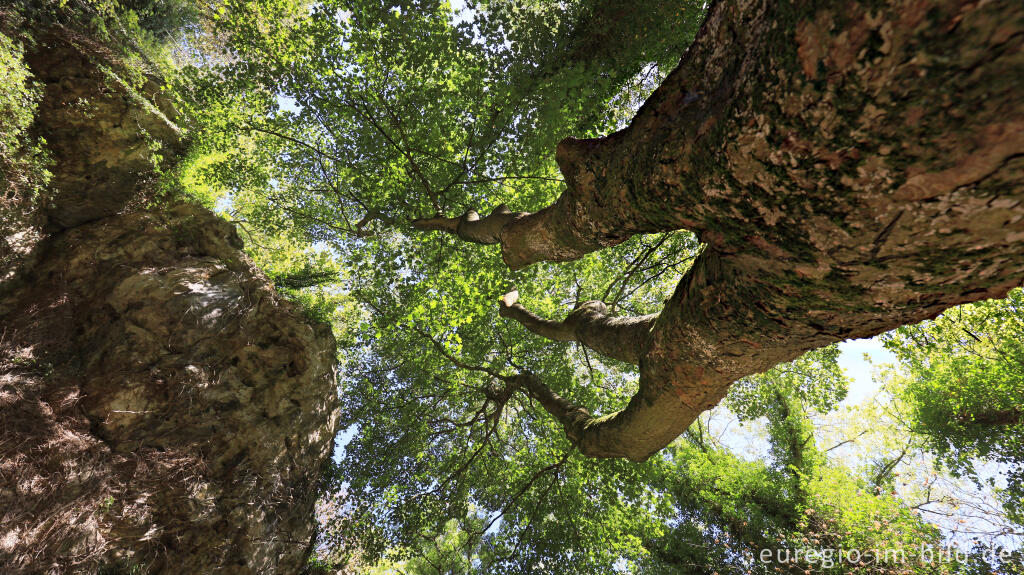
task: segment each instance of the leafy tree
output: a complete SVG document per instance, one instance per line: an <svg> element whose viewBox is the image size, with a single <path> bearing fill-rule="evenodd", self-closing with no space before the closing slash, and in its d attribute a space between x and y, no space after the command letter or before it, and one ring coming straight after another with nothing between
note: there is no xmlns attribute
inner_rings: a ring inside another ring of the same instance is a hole
<svg viewBox="0 0 1024 575"><path fill-rule="evenodd" d="M879 153L903 204L874 203L874 188L815 159L837 153L784 103L810 79L828 75L811 64L817 52L793 48L792 34L804 45L826 43L837 32L797 26L804 14L715 4L701 37L624 131L611 138L561 141L556 157L567 187L559 200L534 213L509 211L504 205L539 206L556 196L559 179L545 150L566 133L583 135L608 129L595 114L631 85L625 80L678 42L676 21L693 10L639 11L609 27L590 24L618 13L604 5L564 12L564 21L549 23L557 14L497 3L473 23L453 24L446 4L318 3L309 16L236 6L225 25L232 49L246 62L215 75L233 87L281 94L295 101L296 110L243 119L232 127L276 140L279 173L268 199L280 214L299 220L313 239L340 241L380 231L373 248L390 243L391 261L414 262L420 254L395 254L395 238L405 245L438 246L439 239L413 239L397 230L414 216L416 229L448 231L461 240L502 244L503 259L513 270L541 260L569 261L637 234L691 228L710 242L660 315L613 322L606 313L591 314L587 329L640 365L641 381L635 400L614 416L597 418L578 405L555 401L543 404L585 454L643 459L675 438L699 412L716 403L734 380L838 339L871 334L922 318L951 304L1006 290L1016 263L1005 263L1009 236L987 237L986 264L1007 272L990 276L966 276L951 264L925 278L920 273L937 249L947 259L976 265L977 251L955 251L977 239L968 228L961 243L943 242L926 233L941 217L901 218L923 184L900 171L910 164L946 165L947 157L987 157L1007 153L962 149L931 156L935 131L891 132L884 122L869 121L878 133L861 131L862 117L819 110ZM924 77L962 82L959 98L1000 83L993 77L967 79L957 71L965 68L1004 69L978 55L1001 51L965 51L966 61L917 75L902 69L884 84L915 94L932 91ZM837 59L820 64L836 68L835 82L813 86L813 102L843 95L843 110L862 110L877 98L862 73ZM756 151L780 144L754 127L768 119L750 106L767 98L776 103L774 128L817 145L771 154ZM916 27L894 27L923 49L947 51L937 27L920 21ZM811 220L832 226L825 236L858 238L845 246L875 246L839 258L823 237L799 224ZM1007 116L1009 101L988 95L985 114L971 116L973 131ZM579 47L622 41L608 29L641 31L631 48L609 52ZM872 262L895 229L902 243L882 271ZM579 73L599 66L617 72L578 91ZM948 285L949 295L922 306L920 285ZM431 216L488 204L496 207L493 215ZM759 58L774 63L778 72L738 74ZM993 218L1012 218L1013 202L985 204ZM832 163L855 174L862 159L838 155ZM965 42L1001 42L976 35L974 24L958 29ZM773 201L754 193L758 181L778 183ZM719 147L691 145L704 124ZM1004 18L1000 3L976 15L979 20ZM893 156L893 143L910 137L921 143ZM878 19L853 19L844 26L880 26ZM899 284L902 292L881 294L875 286ZM954 17L938 7L928 23ZM901 7L890 7L882 18L899 19ZM868 52L851 54L876 70ZM698 332L716 351L683 334ZM673 151L693 149L694 158L678 159ZM996 175L1002 164L993 160L983 172ZM686 122L668 109L705 119ZM737 155L760 159L743 167ZM696 82L709 86L704 93L688 88ZM658 162L633 162L632 158L661 158ZM895 103L885 114L904 114ZM723 97L701 97L717 89ZM732 189L732 196L707 190Z"/></svg>
<svg viewBox="0 0 1024 575"><path fill-rule="evenodd" d="M1003 496L1007 510L1021 523L1024 518L1024 346L1024 292L1016 288L1004 300L992 300L958 307L922 324L900 328L884 336L885 345L898 356L906 372L895 391L906 402L911 430L923 435L942 462L955 472L977 476L977 461L995 461L1005 465L1009 484Z"/></svg>
<svg viewBox="0 0 1024 575"><path fill-rule="evenodd" d="M48 181L47 154L39 141L28 133L42 89L38 82L33 82L24 60L24 49L22 43L4 34L0 34L0 171L4 184L0 194L0 230L4 238L0 241L0 265L7 266L10 255L7 240L11 227L17 219L27 220L28 208L41 187ZM4 15L0 13L0 24L4 23Z"/></svg>
<svg viewBox="0 0 1024 575"><path fill-rule="evenodd" d="M845 395L848 383L837 363L838 350L833 346L810 353L791 363L737 383L726 400L743 423L763 418L767 421L769 452L767 460L747 461L719 443L699 423L668 450L671 463L659 484L673 495L678 525L653 544L645 567L655 573L803 573L809 570L831 573L938 573L956 566L922 565L916 560L922 546L939 545L939 532L920 518L901 500L874 489L870 477L828 460L824 451L818 448L811 415L830 412ZM891 555L852 561L840 551L886 549Z"/></svg>

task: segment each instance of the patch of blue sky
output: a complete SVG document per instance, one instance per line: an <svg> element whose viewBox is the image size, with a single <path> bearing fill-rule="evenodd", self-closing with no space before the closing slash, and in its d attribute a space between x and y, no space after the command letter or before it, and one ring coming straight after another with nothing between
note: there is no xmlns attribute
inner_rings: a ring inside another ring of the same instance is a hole
<svg viewBox="0 0 1024 575"><path fill-rule="evenodd" d="M840 405L855 405L873 397L880 390L880 384L873 375L876 368L884 364L895 364L898 360L893 354L884 348L879 337L867 339L848 340L839 344L840 354L838 361L839 365L852 380L847 397Z"/></svg>
<svg viewBox="0 0 1024 575"><path fill-rule="evenodd" d="M475 16L475 10L467 6L465 0L452 0L450 4L452 12L452 23L456 25L464 23L472 23Z"/></svg>
<svg viewBox="0 0 1024 575"><path fill-rule="evenodd" d="M339 431L336 436L334 450L332 458L336 463L340 463L345 458L345 448L359 431L359 425L353 424Z"/></svg>
<svg viewBox="0 0 1024 575"><path fill-rule="evenodd" d="M229 213L233 207L233 197L230 193L226 193L217 199L214 205L214 211L219 214Z"/></svg>
<svg viewBox="0 0 1024 575"><path fill-rule="evenodd" d="M278 108L282 111L289 112L297 114L301 112L302 109L295 98L279 92L276 97Z"/></svg>

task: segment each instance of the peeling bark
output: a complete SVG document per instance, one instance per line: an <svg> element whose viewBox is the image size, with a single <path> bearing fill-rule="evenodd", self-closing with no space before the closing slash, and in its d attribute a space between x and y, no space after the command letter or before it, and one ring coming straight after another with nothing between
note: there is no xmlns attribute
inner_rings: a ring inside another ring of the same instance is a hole
<svg viewBox="0 0 1024 575"><path fill-rule="evenodd" d="M731 382L835 341L869 336L932 317L950 306L1003 295L1024 278L1024 111L1016 79L1024 76L1024 8L1015 1L974 2L917 0L776 3L738 0L713 4L695 43L626 129L600 139L562 141L555 155L568 187L556 203L533 214L517 214L488 235L513 270L541 260L565 261L618 243L635 234L690 228L707 245L658 317L639 355L640 389L624 411L600 418L574 419L567 432L585 455L643 460L675 439L700 413L720 401Z"/></svg>

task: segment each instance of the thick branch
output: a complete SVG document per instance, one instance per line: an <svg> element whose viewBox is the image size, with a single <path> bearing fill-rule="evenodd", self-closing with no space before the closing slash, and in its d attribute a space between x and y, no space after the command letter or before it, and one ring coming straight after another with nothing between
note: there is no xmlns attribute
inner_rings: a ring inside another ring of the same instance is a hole
<svg viewBox="0 0 1024 575"><path fill-rule="evenodd" d="M511 212L506 205L501 204L488 216L482 219L476 211L471 210L459 217L448 218L441 216L414 220L412 224L415 229L423 231L442 231L454 234L466 241L483 244L495 244L500 242L503 228L516 219L529 215L524 212Z"/></svg>
<svg viewBox="0 0 1024 575"><path fill-rule="evenodd" d="M578 444L586 426L591 424L598 419L591 416L587 410L563 398L548 387L535 375L529 372L524 372L513 377L513 382L539 403L545 410L562 424L568 437L574 444Z"/></svg>
<svg viewBox="0 0 1024 575"><path fill-rule="evenodd" d="M629 128L603 139L562 142L557 157L569 188L554 206L515 221L501 233L504 241L522 231L533 248L510 262L522 266L551 254L563 258L562 228L586 237L576 244L599 246L609 238L682 226L695 231L708 246L684 277L657 321L640 359L640 389L624 410L584 427L577 446L588 455L642 460L669 443L724 396L731 382L835 341L869 336L932 317L951 306L1004 294L1024 278L1024 102L1004 78L1024 75L1024 36L1010 32L1024 28L1024 9L1011 1L969 4L948 0L928 3L927 12L908 2L828 4L798 2L794 5L739 0L714 4L694 46L639 112Z"/></svg>
<svg viewBox="0 0 1024 575"><path fill-rule="evenodd" d="M623 411L573 426L570 435L585 455L643 460L664 447L724 396L730 383L835 341L869 336L932 317L951 306L1006 294L1024 275L1024 103L1012 79L1024 74L1024 8L1009 0L971 3L949 0L926 2L856 0L843 4L733 0L714 3L694 45L625 129L602 139L563 141L555 155L568 187L556 203L540 211L508 219L487 234L513 269L541 260L564 261L619 242L633 234L684 228L695 231L706 246L655 322L639 356L640 389Z"/></svg>
<svg viewBox="0 0 1024 575"><path fill-rule="evenodd" d="M499 301L499 316L514 319L528 330L540 336L554 341L569 342L577 340L573 327L564 321L555 321L544 319L537 315L518 303L518 291L513 291L504 295Z"/></svg>
<svg viewBox="0 0 1024 575"><path fill-rule="evenodd" d="M518 303L518 291L513 291L500 298L500 316L516 320L531 332L554 341L575 341L605 356L636 365L640 362L641 353L657 315L621 318L609 315L606 304L599 301L590 301L582 303L561 322L541 318Z"/></svg>

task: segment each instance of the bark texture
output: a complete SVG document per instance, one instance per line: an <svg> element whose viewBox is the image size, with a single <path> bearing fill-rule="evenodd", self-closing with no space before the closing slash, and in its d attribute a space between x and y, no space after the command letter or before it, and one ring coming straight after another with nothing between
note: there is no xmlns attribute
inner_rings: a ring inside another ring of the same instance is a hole
<svg viewBox="0 0 1024 575"><path fill-rule="evenodd" d="M839 2L736 0L714 4L692 48L624 130L600 139L562 141L555 155L569 187L554 205L509 221L498 234L506 263L514 269L542 260L565 261L620 242L632 235L685 228L694 231L707 246L678 286L641 346L639 391L623 411L602 418L575 420L567 431L586 455L643 460L669 443L703 411L719 403L731 382L835 341L869 336L934 316L952 305L1003 295L1024 277L1024 112L1017 79L1024 77L1024 7L1016 1L870 0Z"/></svg>
<svg viewBox="0 0 1024 575"><path fill-rule="evenodd" d="M296 308L281 299L240 250L242 244L231 225L202 208L184 205L157 211L132 210L146 190L157 159L149 154L154 138L163 138L163 153L177 146L177 130L152 108L137 109L138 96L97 66L97 55L54 36L30 59L47 88L37 128L54 148L54 186L46 196L47 232L19 258L18 269L0 279L0 562L4 573L299 573L312 541L317 478L332 449L338 405L334 380L335 343L328 327L310 324Z"/></svg>
<svg viewBox="0 0 1024 575"><path fill-rule="evenodd" d="M637 317L616 317L608 314L606 303L598 301L588 301L580 304L562 321L554 321L541 318L518 303L518 292L511 292L500 299L500 315L517 321L533 333L554 341L577 342L605 356L638 366L643 351L642 346L658 314Z"/></svg>

